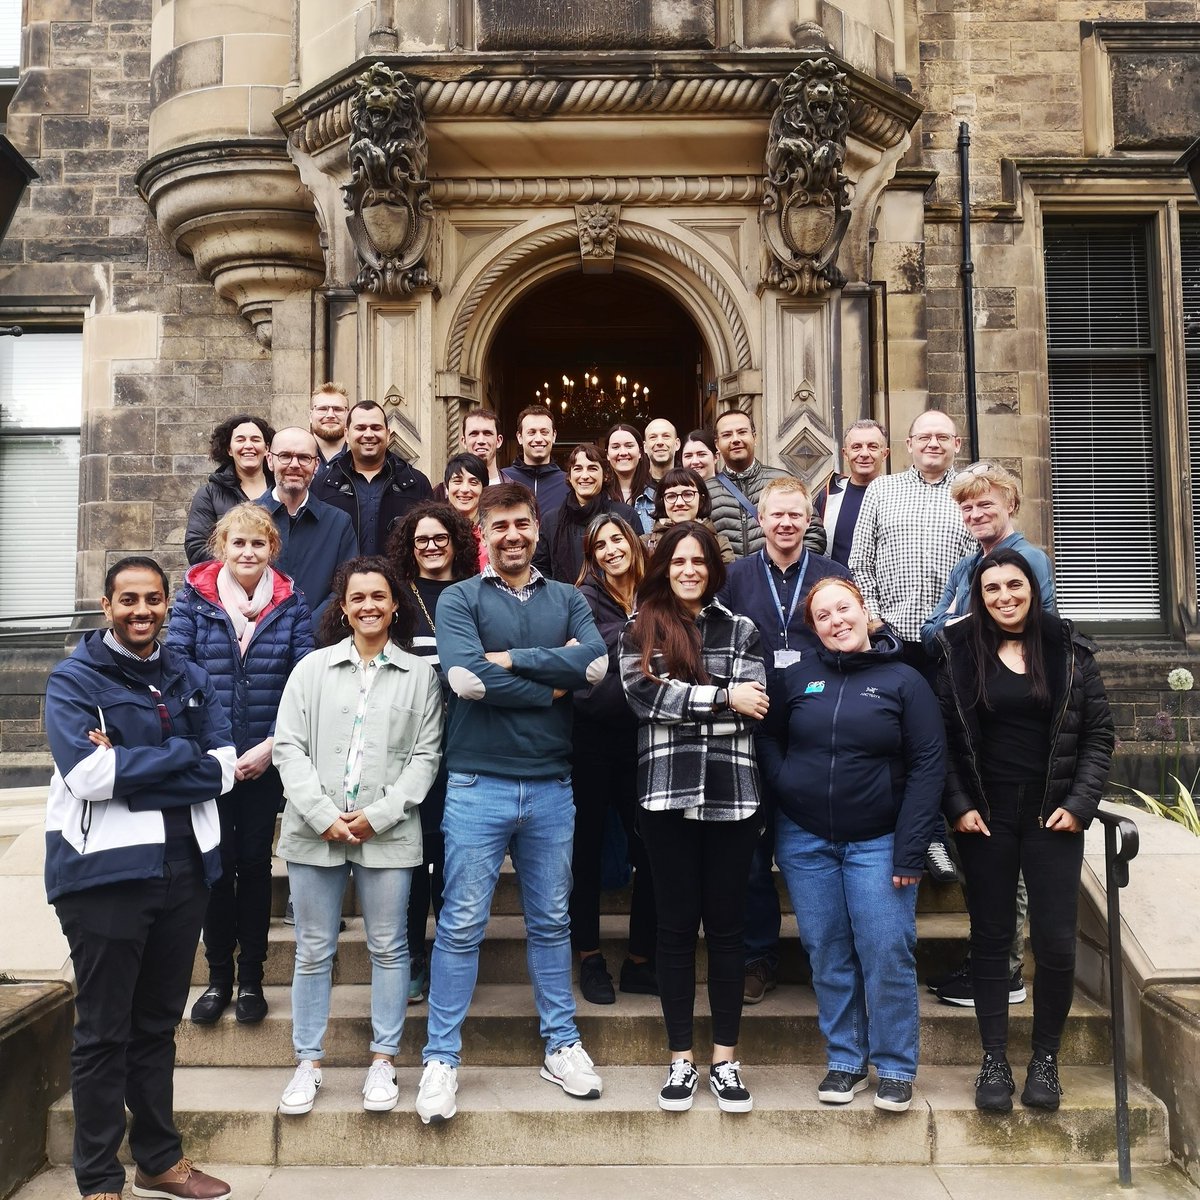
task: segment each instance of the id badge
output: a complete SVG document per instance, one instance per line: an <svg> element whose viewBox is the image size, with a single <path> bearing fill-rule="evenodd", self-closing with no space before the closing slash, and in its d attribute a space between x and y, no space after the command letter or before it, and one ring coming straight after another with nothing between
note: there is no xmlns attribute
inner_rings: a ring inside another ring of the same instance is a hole
<svg viewBox="0 0 1200 1200"><path fill-rule="evenodd" d="M800 651L785 649L780 649L775 651L774 658L774 664L776 669L781 670L789 666L800 662L802 656Z"/></svg>

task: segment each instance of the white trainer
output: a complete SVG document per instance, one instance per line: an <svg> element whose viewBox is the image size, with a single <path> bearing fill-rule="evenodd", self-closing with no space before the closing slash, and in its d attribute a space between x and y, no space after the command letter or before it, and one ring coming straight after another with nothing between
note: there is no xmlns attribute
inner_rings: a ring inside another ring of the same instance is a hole
<svg viewBox="0 0 1200 1200"><path fill-rule="evenodd" d="M450 1119L456 1115L457 1069L439 1060L430 1060L425 1066L419 1085L415 1108L424 1124L439 1123Z"/></svg>
<svg viewBox="0 0 1200 1200"><path fill-rule="evenodd" d="M395 1069L391 1063L381 1058L373 1061L369 1069L362 1089L364 1110L370 1112L391 1112L397 1105L399 1092L397 1087Z"/></svg>
<svg viewBox="0 0 1200 1200"><path fill-rule="evenodd" d="M321 1070L308 1060L302 1060L298 1065L292 1078L284 1090L279 1107L280 1113L288 1115L303 1115L311 1111L315 1102L316 1095L321 1086L322 1078Z"/></svg>
<svg viewBox="0 0 1200 1200"><path fill-rule="evenodd" d="M602 1093L602 1081L595 1069L592 1061L580 1043L576 1043L562 1047L545 1057L544 1064L540 1071L541 1077L560 1086L568 1095L582 1099L598 1099Z"/></svg>

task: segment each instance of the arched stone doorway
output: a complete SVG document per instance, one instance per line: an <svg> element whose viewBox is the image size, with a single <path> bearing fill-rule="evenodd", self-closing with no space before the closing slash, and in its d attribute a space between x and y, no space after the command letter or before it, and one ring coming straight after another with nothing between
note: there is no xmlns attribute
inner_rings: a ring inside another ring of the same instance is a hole
<svg viewBox="0 0 1200 1200"><path fill-rule="evenodd" d="M681 304L662 288L635 275L618 271L610 275L563 274L537 285L515 303L496 331L487 356L487 404L500 414L503 430L515 429L517 415L526 405L546 401L556 414L559 458L580 441L598 440L613 421L625 420L641 429L655 416L671 420L682 435L702 421L705 381L712 378L711 358L698 328ZM563 385L563 375L574 382L574 388ZM618 375L626 380L623 389L618 387Z"/></svg>

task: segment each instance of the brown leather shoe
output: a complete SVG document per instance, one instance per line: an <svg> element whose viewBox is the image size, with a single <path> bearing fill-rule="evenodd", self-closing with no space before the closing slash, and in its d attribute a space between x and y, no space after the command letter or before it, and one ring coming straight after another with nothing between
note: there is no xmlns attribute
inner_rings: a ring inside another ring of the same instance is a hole
<svg viewBox="0 0 1200 1200"><path fill-rule="evenodd" d="M135 1196L168 1200L223 1200L232 1194L230 1185L199 1170L185 1157L168 1170L156 1176L147 1176L139 1166L135 1172L132 1191Z"/></svg>
<svg viewBox="0 0 1200 1200"><path fill-rule="evenodd" d="M766 962L759 960L747 966L744 981L743 1005L753 1005L759 1003L763 1000L767 992L775 990L777 985L775 975Z"/></svg>
<svg viewBox="0 0 1200 1200"><path fill-rule="evenodd" d="M93 1193L82 1196L80 1200L121 1200L120 1193L107 1192L103 1193Z"/></svg>

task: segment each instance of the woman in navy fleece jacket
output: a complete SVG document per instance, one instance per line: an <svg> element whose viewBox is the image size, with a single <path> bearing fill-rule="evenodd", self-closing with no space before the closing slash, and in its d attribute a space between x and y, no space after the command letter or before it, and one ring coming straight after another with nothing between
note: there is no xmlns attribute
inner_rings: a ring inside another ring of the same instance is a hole
<svg viewBox="0 0 1200 1200"><path fill-rule="evenodd" d="M918 999L915 966L915 904L925 853L939 810L944 775L945 735L937 701L919 672L901 662L899 643L886 627L872 638L861 594L850 579L828 578L816 583L806 598L805 618L820 639L822 648L776 675L759 741L759 765L777 808L775 856L791 895L801 937L810 959L822 1033L827 1041L828 1073L817 1091L821 1102L846 1104L867 1085L868 1064L874 1064L880 1079L874 1106L891 1112L909 1107L918 1054Z"/></svg>

